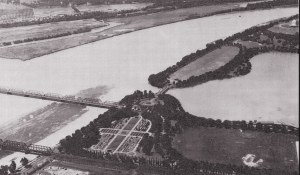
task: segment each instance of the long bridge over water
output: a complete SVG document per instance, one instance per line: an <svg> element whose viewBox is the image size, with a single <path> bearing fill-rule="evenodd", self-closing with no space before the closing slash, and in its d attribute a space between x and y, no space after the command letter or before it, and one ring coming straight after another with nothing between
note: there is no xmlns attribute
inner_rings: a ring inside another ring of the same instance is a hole
<svg viewBox="0 0 300 175"><path fill-rule="evenodd" d="M76 104L80 105L96 107L103 108L116 108L120 109L126 107L116 102L103 102L97 99L85 98L78 97L74 96L63 96L58 94L50 93L45 93L34 91L27 91L15 89L7 88L0 87L0 93L3 94L19 96L38 99L54 101L68 103Z"/></svg>
<svg viewBox="0 0 300 175"><path fill-rule="evenodd" d="M27 144L23 142L20 142L8 140L2 141L4 140L0 139L0 150L8 150L12 151L21 152L28 154L32 154L39 155L49 156L53 154L53 152L51 148L46 146L37 145L33 144Z"/></svg>

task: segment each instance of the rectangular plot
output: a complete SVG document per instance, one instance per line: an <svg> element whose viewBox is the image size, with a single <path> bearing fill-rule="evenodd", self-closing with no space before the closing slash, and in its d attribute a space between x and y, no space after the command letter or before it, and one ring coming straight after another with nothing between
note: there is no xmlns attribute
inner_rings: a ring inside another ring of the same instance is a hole
<svg viewBox="0 0 300 175"><path fill-rule="evenodd" d="M135 117L131 118L131 119L125 127L124 130L131 130L139 120L141 118L137 117Z"/></svg>
<svg viewBox="0 0 300 175"><path fill-rule="evenodd" d="M114 136L113 134L102 134L100 139L97 145L94 145L90 148L93 150L103 150Z"/></svg>
<svg viewBox="0 0 300 175"><path fill-rule="evenodd" d="M141 137L128 137L124 143L122 144L118 150L119 151L128 153L126 152L132 152L133 150L137 145L141 139Z"/></svg>
<svg viewBox="0 0 300 175"><path fill-rule="evenodd" d="M111 143L108 147L107 150L109 150L114 151L120 144L125 138L127 136L122 136L118 135Z"/></svg>

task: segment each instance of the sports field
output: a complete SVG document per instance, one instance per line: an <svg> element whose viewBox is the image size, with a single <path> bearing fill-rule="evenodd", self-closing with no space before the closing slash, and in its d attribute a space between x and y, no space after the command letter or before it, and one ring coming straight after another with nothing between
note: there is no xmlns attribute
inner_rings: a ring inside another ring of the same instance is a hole
<svg viewBox="0 0 300 175"><path fill-rule="evenodd" d="M207 72L215 70L224 65L234 58L239 52L239 48L234 46L222 46L222 47L215 50L199 58L185 66L181 68L172 74L170 75L170 79L174 80L178 79L179 80L185 80L191 77L192 76L198 76Z"/></svg>
<svg viewBox="0 0 300 175"><path fill-rule="evenodd" d="M191 128L186 130L181 134L174 137L173 143L173 147L185 156L194 160L214 162L218 163L242 165L243 163L242 158L249 154L256 156L255 162L260 159L264 160L259 167L278 169L286 169L297 170L299 165L298 164L295 142L299 139L295 136L273 133L269 134L260 132L240 132L240 130L234 129L202 128Z"/></svg>

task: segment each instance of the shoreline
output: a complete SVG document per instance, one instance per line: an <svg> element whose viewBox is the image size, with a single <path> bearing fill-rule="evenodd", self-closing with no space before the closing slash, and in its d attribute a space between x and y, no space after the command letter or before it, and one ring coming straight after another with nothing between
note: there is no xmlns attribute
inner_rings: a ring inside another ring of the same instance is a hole
<svg viewBox="0 0 300 175"><path fill-rule="evenodd" d="M42 107L38 108L15 120L4 123L0 129L0 138L6 140L11 140L23 142L27 144L36 143L42 143L46 142L48 144L49 140L54 139L53 136L58 133L61 133L61 130L66 130L66 128L70 127L69 124L78 120L82 118L86 118L96 111L104 111L107 109L100 109L92 107L88 107L84 106L65 103L54 102ZM109 92L109 88L100 86L83 90L77 93L76 96L90 98L96 98ZM0 160L8 156L13 154L14 152L7 151L0 155ZM96 117L98 115L92 115L92 117Z"/></svg>
<svg viewBox="0 0 300 175"><path fill-rule="evenodd" d="M176 10L153 13L143 15L124 18L118 18L108 19L106 23L118 23L121 25L115 25L111 27L109 26L103 27L107 29L97 32L91 32L83 33L73 36L66 36L70 39L74 39L75 37L79 37L79 35L93 35L91 34L97 35L92 39L90 39L81 43L80 42L70 46L63 46L58 49L50 49L46 52L34 55L28 56L28 58L12 57L5 55L1 54L1 50L4 50L8 48L17 49L21 45L17 45L6 47L0 48L0 58L7 59L15 59L23 61L26 61L44 56L49 55L53 53L69 49L88 44L118 36L138 31L157 27L186 21L203 18L227 14L231 14L238 13L254 11L260 11L276 9L280 8L299 7L294 5L287 5L283 6L277 6L273 8L264 9L248 10L242 7L238 7L234 8L232 5L229 9L222 10L218 10L213 12L201 14L189 14L186 12L182 18L179 17L173 21L171 19L167 19L159 23L148 26L145 23L143 26L139 26L131 28L127 28L127 30L122 30L129 26L132 24L130 20L128 23L124 23L121 21L128 20L135 18L142 18L143 22L148 22L147 17L149 16L162 14L163 16L167 16L167 13L174 13L182 9L182 11L194 8L201 10L200 8L207 7L211 6L192 7L192 8L180 9ZM58 41L66 38L56 38L49 40L42 40L37 42L23 43L22 45L28 48L33 47L29 45L31 45L43 43L52 44L51 41ZM121 30L113 30L120 28ZM108 31L108 35L104 34ZM121 31L116 33L115 31Z"/></svg>

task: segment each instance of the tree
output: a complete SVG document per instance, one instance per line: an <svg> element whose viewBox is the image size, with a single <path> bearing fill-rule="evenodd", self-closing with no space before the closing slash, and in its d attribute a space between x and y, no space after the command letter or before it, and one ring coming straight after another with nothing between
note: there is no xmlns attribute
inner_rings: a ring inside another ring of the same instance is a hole
<svg viewBox="0 0 300 175"><path fill-rule="evenodd" d="M25 157L23 157L20 161L20 162L22 165L23 166L29 165L28 164L29 162L27 158Z"/></svg>
<svg viewBox="0 0 300 175"><path fill-rule="evenodd" d="M13 173L16 171L16 165L15 161L12 161L8 169L9 169L10 172Z"/></svg>
<svg viewBox="0 0 300 175"><path fill-rule="evenodd" d="M1 166L0 169L0 175L8 175L8 169L9 169L7 165L3 166Z"/></svg>

